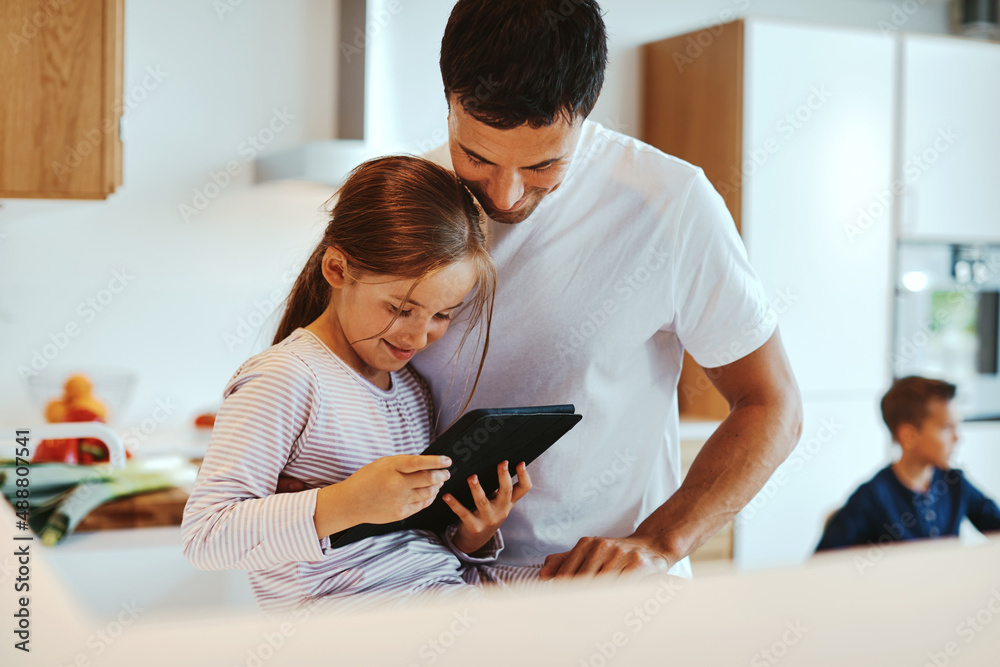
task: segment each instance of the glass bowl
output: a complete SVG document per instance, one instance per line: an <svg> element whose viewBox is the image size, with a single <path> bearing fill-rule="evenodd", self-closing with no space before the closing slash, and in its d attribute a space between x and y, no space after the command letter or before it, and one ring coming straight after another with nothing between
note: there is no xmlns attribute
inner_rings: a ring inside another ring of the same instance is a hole
<svg viewBox="0 0 1000 667"><path fill-rule="evenodd" d="M46 368L37 375L26 378L25 383L29 396L41 414L44 422L46 407L53 400L63 398L67 379L76 375L86 376L92 384L91 394L108 409L105 421L110 422L120 416L130 400L137 380L136 373L122 368L88 366L80 368L71 367L53 368Z"/></svg>

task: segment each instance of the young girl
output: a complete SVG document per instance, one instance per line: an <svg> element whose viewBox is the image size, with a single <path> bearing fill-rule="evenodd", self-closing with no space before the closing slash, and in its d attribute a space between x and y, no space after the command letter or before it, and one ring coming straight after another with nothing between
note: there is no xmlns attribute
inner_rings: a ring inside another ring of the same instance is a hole
<svg viewBox="0 0 1000 667"><path fill-rule="evenodd" d="M476 321L485 317L487 333L497 272L485 248L478 211L469 193L449 171L422 159L399 156L376 159L356 168L342 187L325 234L292 289L272 347L242 364L227 386L195 489L187 504L182 525L184 554L199 569L248 569L255 597L265 611L286 612L320 598L335 600L340 610L402 601L417 593L537 577L537 569L505 567L494 563L503 545L498 528L514 505L532 486L523 464L517 465L518 484L512 484L506 462L499 467L500 490L489 500L474 477L468 480L477 505L471 512L449 495L443 498L456 513L456 522L443 534L412 530L372 537L333 550L327 536L357 524L394 522L429 506L449 474L447 457L421 456L434 432L433 408L427 387L407 361L446 332L451 318L461 310ZM303 492L274 494L279 474L295 477L311 488Z"/></svg>

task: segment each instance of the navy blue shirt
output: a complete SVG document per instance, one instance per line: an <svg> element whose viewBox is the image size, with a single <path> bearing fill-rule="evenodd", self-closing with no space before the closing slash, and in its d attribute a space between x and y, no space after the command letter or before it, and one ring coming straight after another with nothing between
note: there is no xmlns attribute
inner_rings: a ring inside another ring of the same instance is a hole
<svg viewBox="0 0 1000 667"><path fill-rule="evenodd" d="M889 466L881 470L869 481L863 484L851 495L846 504L830 518L816 551L867 544L958 535L959 526L964 517L968 517L974 526L982 532L1000 530L1000 508L971 484L958 469L946 470L934 469L931 483L925 493L914 492L903 484Z"/></svg>

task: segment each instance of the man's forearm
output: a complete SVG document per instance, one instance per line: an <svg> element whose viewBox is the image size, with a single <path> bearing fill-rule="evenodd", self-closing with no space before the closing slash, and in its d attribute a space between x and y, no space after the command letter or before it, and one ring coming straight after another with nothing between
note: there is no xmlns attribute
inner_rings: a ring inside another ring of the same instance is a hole
<svg viewBox="0 0 1000 667"><path fill-rule="evenodd" d="M708 440L694 461L681 487L637 528L635 535L648 541L673 563L689 555L736 516L763 486L777 467L791 452L799 438L801 427L801 407L796 389L785 400L773 405L737 405Z"/></svg>

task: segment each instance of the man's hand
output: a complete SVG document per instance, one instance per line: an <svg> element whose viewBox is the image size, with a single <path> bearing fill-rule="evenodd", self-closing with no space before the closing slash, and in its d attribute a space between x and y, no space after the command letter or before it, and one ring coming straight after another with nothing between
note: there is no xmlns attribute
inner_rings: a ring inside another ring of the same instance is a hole
<svg viewBox="0 0 1000 667"><path fill-rule="evenodd" d="M600 575L650 574L664 572L672 565L666 556L662 554L640 538L632 536L623 538L582 537L571 551L548 555L540 572L541 579L564 578L580 576L589 577Z"/></svg>

